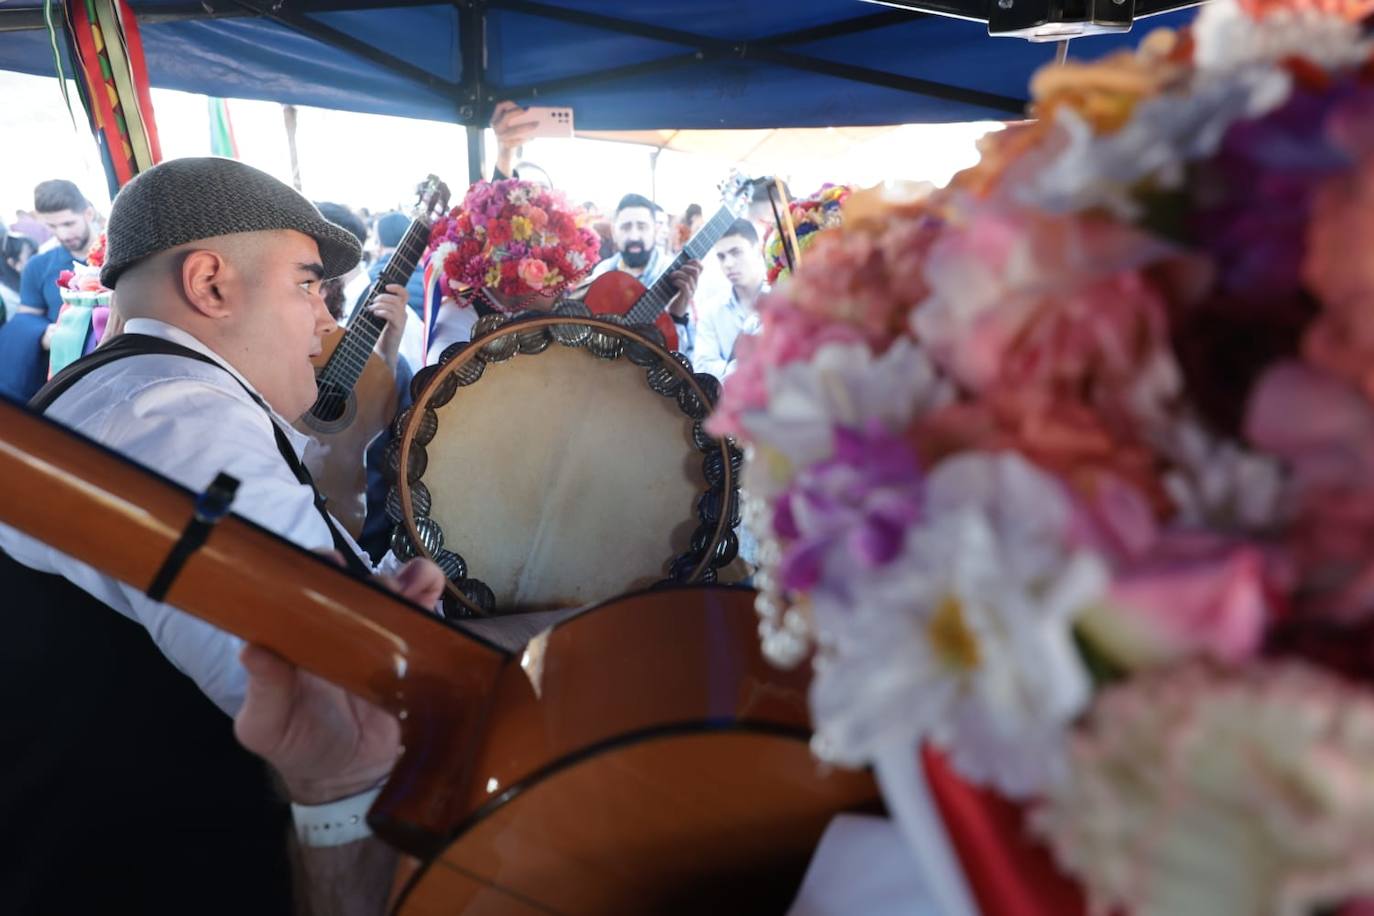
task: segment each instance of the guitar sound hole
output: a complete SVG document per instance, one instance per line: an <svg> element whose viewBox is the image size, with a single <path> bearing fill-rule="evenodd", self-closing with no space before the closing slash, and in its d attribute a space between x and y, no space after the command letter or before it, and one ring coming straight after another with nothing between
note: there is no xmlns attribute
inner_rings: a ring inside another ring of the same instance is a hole
<svg viewBox="0 0 1374 916"><path fill-rule="evenodd" d="M310 412L315 419L327 423L339 420L344 414L347 408L349 392L338 385L333 383L321 382L318 386L318 393L317 400Z"/></svg>

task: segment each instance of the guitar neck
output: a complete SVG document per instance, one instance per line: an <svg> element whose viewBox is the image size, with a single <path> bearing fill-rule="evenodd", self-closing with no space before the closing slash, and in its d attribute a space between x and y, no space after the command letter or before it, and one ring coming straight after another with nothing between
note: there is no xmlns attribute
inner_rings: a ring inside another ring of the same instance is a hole
<svg viewBox="0 0 1374 916"><path fill-rule="evenodd" d="M721 207L717 212L688 242L674 260L653 285L647 290L627 313L627 321L630 325L653 323L666 308L677 292L670 279L672 273L691 260L700 260L705 257L734 222L735 217L727 207Z"/></svg>
<svg viewBox="0 0 1374 916"><path fill-rule="evenodd" d="M386 321L369 311L369 305L391 284L404 285L414 270L428 243L429 227L421 218L411 223L392 256L365 297L350 315L344 336L319 375L321 382L328 382L350 392L357 383L378 340L386 326Z"/></svg>

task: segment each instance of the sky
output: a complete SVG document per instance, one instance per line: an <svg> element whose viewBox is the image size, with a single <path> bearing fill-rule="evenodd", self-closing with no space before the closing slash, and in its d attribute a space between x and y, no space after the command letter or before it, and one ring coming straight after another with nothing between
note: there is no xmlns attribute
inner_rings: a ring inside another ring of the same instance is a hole
<svg viewBox="0 0 1374 916"><path fill-rule="evenodd" d="M457 191L467 183L466 144L464 129L453 124L299 107L297 141L302 190L308 197L376 211L412 205L416 185L430 172L438 175ZM77 108L74 128L55 79L0 71L0 136L6 137L6 152L0 168L0 215L12 221L16 209L31 207L33 185L56 176L74 180L102 212L108 209L108 190L83 113ZM700 203L709 214L718 198L717 185L735 163L727 156L662 151L654 167L653 147L594 139L535 139L523 149L523 159L542 168L574 201L589 200L608 211L625 192L652 193L670 212L681 213L690 202ZM828 181L868 186L887 179L923 180L942 185L954 172L976 161L975 140L995 124L979 121L969 124L901 126L840 156L812 157L793 151L745 166L748 174L778 174L788 180L794 194L807 194ZM292 173L281 104L230 99L229 111L242 160L290 182ZM209 107L206 97L154 88L152 98L164 159L210 153ZM494 136L487 130L488 163L494 155Z"/></svg>

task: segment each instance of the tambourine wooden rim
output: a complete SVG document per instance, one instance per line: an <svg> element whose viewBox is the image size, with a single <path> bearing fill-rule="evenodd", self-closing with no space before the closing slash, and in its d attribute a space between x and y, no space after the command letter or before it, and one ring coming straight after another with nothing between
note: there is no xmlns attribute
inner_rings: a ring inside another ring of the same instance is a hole
<svg viewBox="0 0 1374 916"><path fill-rule="evenodd" d="M721 556L721 544L736 526L739 509L738 478L743 453L728 439L719 439L698 431L719 396L719 382L708 375L704 385L683 355L671 352L645 333L606 317L592 317L581 303L567 301L553 312L527 312L513 317L490 315L478 321L472 340L451 345L437 363L418 372L413 382L414 403L397 417L387 465L392 485L388 501L389 513L396 526L391 543L398 556L424 556L444 567L446 592L466 615L487 616L493 609L490 589L478 579L468 579L465 560L448 550L449 558L436 557L417 526L416 517L429 519L428 512L416 513L413 489L425 472L409 473L416 448L423 449L437 432L438 410L447 404L461 388L477 383L488 364L521 355L537 355L556 343L569 348L586 348L593 357L614 361L624 355L646 371L646 386L660 396L676 398L685 417L696 424L693 436L704 456L719 455L720 483L712 485L709 472L702 501L718 491L718 516L713 526L703 519L691 541L696 544L709 527L709 539L699 549L690 548L673 560L672 567L686 574L670 574L664 584L687 584L713 580L714 570L731 562L735 550ZM671 391L664 392L651 381L654 371L665 368L678 380ZM450 558L456 558L461 579L474 594L466 593L454 579ZM420 427L428 420L435 430L424 443L417 443ZM684 385L692 392L687 405L679 392ZM625 352L627 342L641 349L630 355ZM711 441L711 448L701 448L700 441ZM520 338L530 332L543 332L535 337ZM443 530L433 523L441 538ZM568 332L569 327L587 329Z"/></svg>

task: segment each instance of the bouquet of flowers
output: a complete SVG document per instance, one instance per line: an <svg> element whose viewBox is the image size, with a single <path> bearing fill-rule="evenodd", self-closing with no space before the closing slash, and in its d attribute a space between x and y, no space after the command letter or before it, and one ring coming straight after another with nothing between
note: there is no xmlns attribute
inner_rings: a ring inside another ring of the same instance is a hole
<svg viewBox="0 0 1374 916"><path fill-rule="evenodd" d="M1099 914L1351 913L1374 897L1374 257L1374 49L1358 22L1374 10L1369 0L1213 0L1186 33L1155 32L1134 52L1040 71L1031 85L1037 119L989 136L979 164L923 199L854 193L841 229L823 234L791 281L763 300L761 334L745 341L710 428L746 442L747 520L762 542L759 607L765 651L780 664L813 656L814 751L834 763L880 765L923 745L963 782L1017 803L1027 831L1048 849ZM1000 911L984 885L973 887L985 912ZM946 805L946 826L962 850L959 826Z"/></svg>
<svg viewBox="0 0 1374 916"><path fill-rule="evenodd" d="M87 264L74 264L72 270L61 271L57 280L63 303L49 345L49 371L52 376L72 362L95 349L103 336L108 320L113 291L103 286L100 279L100 272L105 260L106 240L103 232L97 238L87 257Z"/></svg>
<svg viewBox="0 0 1374 916"><path fill-rule="evenodd" d="M851 190L848 186L827 184L812 196L791 202L789 206L799 249L804 252L810 248L822 231L840 226L842 217L841 207ZM767 280L770 285L776 284L780 277L787 277L790 273L787 264L782 237L778 233L772 232L765 249L767 264Z"/></svg>
<svg viewBox="0 0 1374 916"><path fill-rule="evenodd" d="M600 244L598 236L583 224L582 212L570 204L561 193L531 182L512 180L474 183L459 206L432 224L430 239L431 260L442 267L445 295L450 295L464 289L485 287L507 296L558 295L587 273L597 263Z"/></svg>

